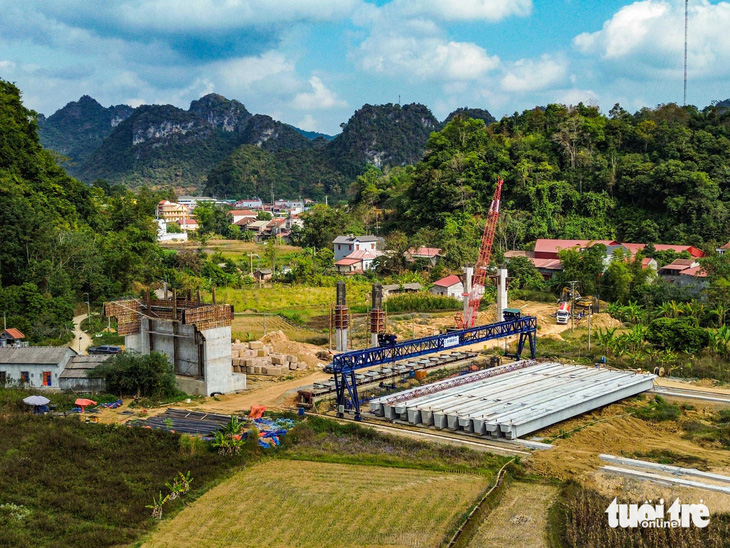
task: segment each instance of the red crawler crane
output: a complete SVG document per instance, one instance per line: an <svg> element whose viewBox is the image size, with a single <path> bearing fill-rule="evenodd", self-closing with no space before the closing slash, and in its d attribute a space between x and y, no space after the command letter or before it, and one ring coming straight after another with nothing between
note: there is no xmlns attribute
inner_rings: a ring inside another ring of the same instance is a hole
<svg viewBox="0 0 730 548"><path fill-rule="evenodd" d="M468 301L464 313L457 314L455 318L456 328L463 329L475 326L475 324L481 300L485 290L485 283L497 224L499 216L500 202L503 180L499 179L489 210L480 248L479 257L474 270L471 291L467 297Z"/></svg>

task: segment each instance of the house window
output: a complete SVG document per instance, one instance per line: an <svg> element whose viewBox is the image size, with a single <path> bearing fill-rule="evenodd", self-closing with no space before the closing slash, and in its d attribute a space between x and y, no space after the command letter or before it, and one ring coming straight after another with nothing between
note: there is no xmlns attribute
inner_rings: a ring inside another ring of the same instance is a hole
<svg viewBox="0 0 730 548"><path fill-rule="evenodd" d="M0 386L4 386L6 383L6 372L4 371L0 371Z"/></svg>
<svg viewBox="0 0 730 548"><path fill-rule="evenodd" d="M50 372L43 372L42 375L42 382L43 386L51 386L52 384L52 373Z"/></svg>
<svg viewBox="0 0 730 548"><path fill-rule="evenodd" d="M338 244L338 250L341 250L341 246L342 245Z"/></svg>
<svg viewBox="0 0 730 548"><path fill-rule="evenodd" d="M23 383L29 383L30 381L30 376L28 371L21 371L20 376L20 382Z"/></svg>

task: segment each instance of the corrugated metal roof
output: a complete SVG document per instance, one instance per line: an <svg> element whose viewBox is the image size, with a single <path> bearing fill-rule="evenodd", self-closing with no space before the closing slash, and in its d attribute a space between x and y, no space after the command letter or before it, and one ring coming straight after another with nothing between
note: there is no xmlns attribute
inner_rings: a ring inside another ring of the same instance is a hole
<svg viewBox="0 0 730 548"><path fill-rule="evenodd" d="M21 364L56 365L63 361L69 352L76 354L73 350L67 347L23 347L19 348L0 348L0 365Z"/></svg>
<svg viewBox="0 0 730 548"><path fill-rule="evenodd" d="M340 236L336 237L333 243L338 244L357 242L376 242L380 240L380 238L376 236L372 235L364 235L362 236Z"/></svg>
<svg viewBox="0 0 730 548"><path fill-rule="evenodd" d="M103 362L111 357L110 355L82 355L73 357L58 378L88 378L87 373L93 370Z"/></svg>
<svg viewBox="0 0 730 548"><path fill-rule="evenodd" d="M19 330L15 328L8 328L4 330L0 333L1 336L4 332L5 333L11 338L16 339L24 339L25 335Z"/></svg>
<svg viewBox="0 0 730 548"><path fill-rule="evenodd" d="M462 282L459 277L455 275L450 275L435 282L433 285L441 287L450 287Z"/></svg>

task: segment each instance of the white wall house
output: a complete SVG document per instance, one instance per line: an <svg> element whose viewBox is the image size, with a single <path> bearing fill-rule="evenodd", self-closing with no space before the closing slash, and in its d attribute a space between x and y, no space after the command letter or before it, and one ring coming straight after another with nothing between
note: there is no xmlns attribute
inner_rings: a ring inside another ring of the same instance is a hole
<svg viewBox="0 0 730 548"><path fill-rule="evenodd" d="M372 235L358 236L347 235L349 236L339 236L333 241L334 249L334 258L335 262L348 256L356 251L368 251L372 253L377 250L377 245L381 238Z"/></svg>
<svg viewBox="0 0 730 548"><path fill-rule="evenodd" d="M456 298L461 301L463 300L464 287L459 277L455 275L450 275L435 282L430 290L432 294Z"/></svg>
<svg viewBox="0 0 730 548"><path fill-rule="evenodd" d="M18 348L0 348L0 385L8 384L23 385L35 388L48 389L59 389L59 377L68 363L77 353L69 347L22 347Z"/></svg>

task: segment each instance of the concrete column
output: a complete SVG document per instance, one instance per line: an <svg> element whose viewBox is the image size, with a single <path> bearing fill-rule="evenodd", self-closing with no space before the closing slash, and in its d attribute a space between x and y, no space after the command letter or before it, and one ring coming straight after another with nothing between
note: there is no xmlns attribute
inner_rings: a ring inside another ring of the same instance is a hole
<svg viewBox="0 0 730 548"><path fill-rule="evenodd" d="M471 292L472 288L472 281L473 277L474 269L473 267L465 267L464 293L463 298L464 305L463 310L464 317L466 318L467 309L469 300L468 296Z"/></svg>
<svg viewBox="0 0 730 548"><path fill-rule="evenodd" d="M372 347L378 347L378 334L384 332L384 319L382 307L383 293L383 288L381 283L376 283L372 285L371 299L372 307L370 313L371 346Z"/></svg>
<svg viewBox="0 0 730 548"><path fill-rule="evenodd" d="M508 272L506 268L499 268L497 272L497 300L496 321L499 322L504 321L503 310L508 307L508 303L507 282Z"/></svg>
<svg viewBox="0 0 730 548"><path fill-rule="evenodd" d="M349 321L348 312L346 304L346 284L341 280L337 282L337 299L334 314L336 350L340 352L347 352L348 340L348 333Z"/></svg>

